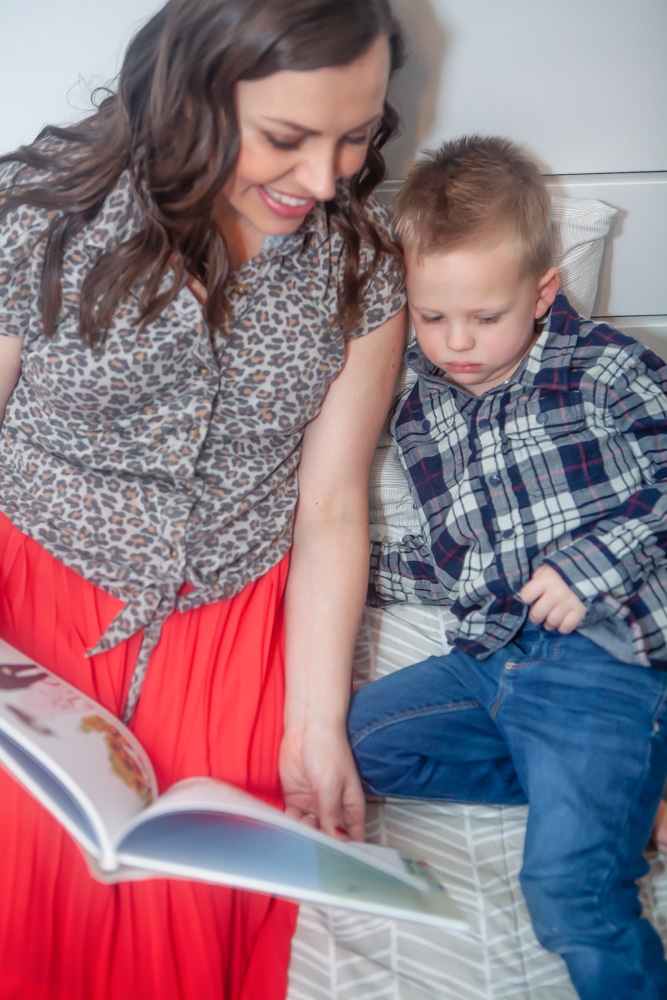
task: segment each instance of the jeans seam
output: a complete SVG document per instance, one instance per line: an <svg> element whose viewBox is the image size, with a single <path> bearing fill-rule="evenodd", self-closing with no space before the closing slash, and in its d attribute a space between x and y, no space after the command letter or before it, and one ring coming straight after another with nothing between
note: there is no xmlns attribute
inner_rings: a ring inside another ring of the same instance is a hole
<svg viewBox="0 0 667 1000"><path fill-rule="evenodd" d="M365 738L388 727L409 719L414 719L437 714L449 714L453 712L467 710L474 708L481 708L478 702L471 700L453 703L445 703L427 708L405 711L365 725L355 735L350 738L350 745L353 749Z"/></svg>
<svg viewBox="0 0 667 1000"><path fill-rule="evenodd" d="M514 670L522 671L526 668L532 666L541 662L541 658L537 657L530 657L532 658L521 661L508 660L504 666L498 693L489 710L489 716L494 722L503 705L509 682L509 677ZM507 663L513 663L512 667L508 669Z"/></svg>

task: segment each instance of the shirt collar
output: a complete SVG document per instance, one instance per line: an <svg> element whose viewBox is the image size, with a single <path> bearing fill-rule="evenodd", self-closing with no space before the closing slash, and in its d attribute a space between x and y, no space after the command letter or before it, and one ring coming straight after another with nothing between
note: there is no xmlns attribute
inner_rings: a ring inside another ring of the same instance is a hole
<svg viewBox="0 0 667 1000"><path fill-rule="evenodd" d="M572 357L579 341L581 318L571 306L563 293L559 292L547 316L545 327L539 341L540 349L533 358L533 351L528 357L525 372L530 375L532 383L537 387L558 390L565 390L569 388Z"/></svg>
<svg viewBox="0 0 667 1000"><path fill-rule="evenodd" d="M303 251L320 246L329 237L329 229L325 206L318 202L304 220L301 226L293 233L279 237L267 237L261 251L254 260L260 261L275 256L289 256L296 255Z"/></svg>

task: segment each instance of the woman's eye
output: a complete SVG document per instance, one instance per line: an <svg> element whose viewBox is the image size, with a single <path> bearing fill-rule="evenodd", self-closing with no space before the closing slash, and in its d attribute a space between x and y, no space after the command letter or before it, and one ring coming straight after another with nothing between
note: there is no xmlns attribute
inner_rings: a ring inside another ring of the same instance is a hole
<svg viewBox="0 0 667 1000"><path fill-rule="evenodd" d="M362 146L367 145L370 141L370 135L366 133L360 136L348 136L346 140L348 144L358 146Z"/></svg>
<svg viewBox="0 0 667 1000"><path fill-rule="evenodd" d="M294 151L298 149L302 141L302 137L284 139L267 132L265 135L266 140L276 149L283 151Z"/></svg>
<svg viewBox="0 0 667 1000"><path fill-rule="evenodd" d="M491 315L489 316L483 316L479 317L479 322L485 325L490 325L497 322L499 317L496 315Z"/></svg>
<svg viewBox="0 0 667 1000"><path fill-rule="evenodd" d="M426 324L437 324L443 321L443 315L429 315L427 316L422 316L422 321Z"/></svg>

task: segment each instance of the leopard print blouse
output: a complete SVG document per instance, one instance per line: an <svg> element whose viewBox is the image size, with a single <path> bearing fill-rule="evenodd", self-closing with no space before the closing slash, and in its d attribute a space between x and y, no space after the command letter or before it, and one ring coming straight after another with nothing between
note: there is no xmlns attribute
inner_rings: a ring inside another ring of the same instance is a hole
<svg viewBox="0 0 667 1000"><path fill-rule="evenodd" d="M64 254L62 310L54 339L44 337L38 301L44 245L38 240L50 216L45 211L25 206L9 214L0 227L0 335L24 338L21 376L8 405L0 439L0 507L18 528L75 571L126 603L91 653L106 650L143 627L145 635L130 702L135 702L149 653L168 614L234 595L277 563L290 548L297 491L297 470L305 425L318 414L328 387L344 363L344 338L333 326L344 251L339 234L329 233L324 212L318 207L296 233L268 244L233 276L231 288L232 319L225 334L209 330L196 297L185 287L156 320L138 329L139 300L130 294L118 310L103 348L91 348L78 334L79 291L85 275L99 255L136 233L140 217L125 173L107 199L95 222L70 242ZM391 318L404 304L401 274L388 257L366 292L361 322L352 336L361 336ZM378 227L387 229L386 210L372 199L367 210ZM2 189L15 166L0 171Z"/></svg>

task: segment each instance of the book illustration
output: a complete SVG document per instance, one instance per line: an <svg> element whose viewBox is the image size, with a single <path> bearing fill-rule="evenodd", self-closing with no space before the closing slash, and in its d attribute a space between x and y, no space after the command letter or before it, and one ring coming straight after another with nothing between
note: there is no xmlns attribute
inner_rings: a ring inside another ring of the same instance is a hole
<svg viewBox="0 0 667 1000"><path fill-rule="evenodd" d="M154 799L154 795L149 783L149 778L142 768L133 751L132 744L123 736L118 727L109 723L102 715L97 714L83 717L79 728L84 732L100 732L104 734L104 740L108 750L112 772L134 790L144 805L150 804Z"/></svg>
<svg viewBox="0 0 667 1000"><path fill-rule="evenodd" d="M0 689L5 690L15 690L24 689L41 680L48 678L48 673L34 664L0 664Z"/></svg>
<svg viewBox="0 0 667 1000"><path fill-rule="evenodd" d="M1 664L0 669L0 690L12 691L16 700L5 702L5 708L15 716L17 720L38 735L60 738L56 730L48 725L48 720L67 712L80 714L83 710L93 713L82 717L79 725L82 732L95 732L101 734L107 750L112 773L134 791L144 805L148 805L154 798L150 774L143 766L133 744L107 716L94 711L97 707L96 703L57 677L33 664Z"/></svg>
<svg viewBox="0 0 667 1000"><path fill-rule="evenodd" d="M110 864L113 851L110 838L115 830L127 822L158 794L158 785L150 761L133 734L112 714L91 698L45 668L17 662L0 665L0 757L10 753L19 761L26 786L33 794L47 785L57 818L72 835L84 828L85 850L100 852Z"/></svg>
<svg viewBox="0 0 667 1000"><path fill-rule="evenodd" d="M86 710L93 710L97 707L96 703L58 677L32 664L0 664L0 691L9 691L14 693L13 704L27 715L44 723L48 717L60 716L64 712L79 713Z"/></svg>
<svg viewBox="0 0 667 1000"><path fill-rule="evenodd" d="M13 713L18 720L38 734L44 736L50 736L57 737L56 733L46 725L37 717L8 702L5 706L9 712Z"/></svg>

